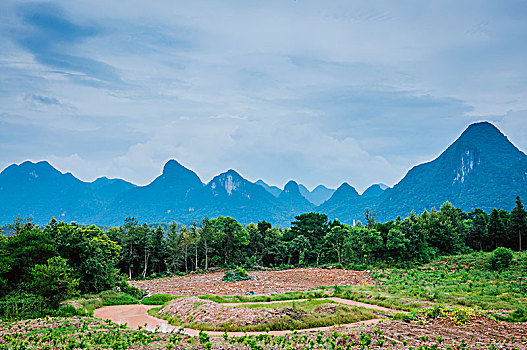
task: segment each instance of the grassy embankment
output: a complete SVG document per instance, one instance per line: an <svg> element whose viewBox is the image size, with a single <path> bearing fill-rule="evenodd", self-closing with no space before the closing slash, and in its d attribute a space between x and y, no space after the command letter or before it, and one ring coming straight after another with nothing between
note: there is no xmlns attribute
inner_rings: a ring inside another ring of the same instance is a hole
<svg viewBox="0 0 527 350"><path fill-rule="evenodd" d="M134 304L138 304L141 302L139 300L128 294L122 292L110 291L105 291L98 294L87 294L75 299L65 302L68 303L75 304L84 308L91 315L93 315L93 310L104 306L123 305Z"/></svg>
<svg viewBox="0 0 527 350"><path fill-rule="evenodd" d="M275 317L271 317L255 325L239 325L234 322L228 322L222 323L218 326L209 323L195 322L186 322L177 317L171 317L158 313L162 307L150 309L149 314L166 320L172 325L210 331L273 331L322 327L330 326L338 324L346 324L370 319L377 318L375 314L363 308L350 306L345 306L329 300L308 300L304 301L293 301L281 303L265 304L267 303L253 304L246 304L233 306L225 305L228 307L239 308L262 309L272 309L279 314ZM199 308L200 304L196 303L193 308Z"/></svg>

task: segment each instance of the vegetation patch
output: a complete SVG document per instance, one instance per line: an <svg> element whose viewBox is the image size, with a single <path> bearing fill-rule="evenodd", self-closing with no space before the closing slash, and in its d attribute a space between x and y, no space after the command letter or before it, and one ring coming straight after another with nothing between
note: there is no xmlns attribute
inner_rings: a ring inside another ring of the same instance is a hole
<svg viewBox="0 0 527 350"><path fill-rule="evenodd" d="M234 282L251 279L251 276L247 274L247 273L244 268L239 267L234 270L226 271L224 275L222 280L225 282Z"/></svg>
<svg viewBox="0 0 527 350"><path fill-rule="evenodd" d="M477 252L471 254L446 257L422 266L406 269L395 269L377 270L370 275L380 283L373 286L362 286L338 287L335 296L379 305L407 311L419 311L422 307L432 308L436 305L443 306L451 305L456 306L478 308L489 311L499 319L520 322L527 320L524 309L527 304L527 282L522 279L527 273L525 261L527 253L515 253L509 267L494 270L489 262L494 253Z"/></svg>
<svg viewBox="0 0 527 350"><path fill-rule="evenodd" d="M215 295L210 294L206 295L199 296L199 298L204 299L210 300L219 303L253 303L262 302L281 301L288 300L309 299L322 298L327 296L324 290L320 289L319 290L309 291L288 292L284 293L267 295L237 295L233 296Z"/></svg>
<svg viewBox="0 0 527 350"><path fill-rule="evenodd" d="M87 294L82 296L82 297L65 302L65 303L73 306L78 308L79 306L85 309L89 313L93 313L93 310L105 306L137 304L139 303L139 300L126 293L114 291L106 291L96 294Z"/></svg>
<svg viewBox="0 0 527 350"><path fill-rule="evenodd" d="M141 300L141 303L145 305L162 305L172 300L180 297L181 296L176 296L169 294L154 294Z"/></svg>
<svg viewBox="0 0 527 350"><path fill-rule="evenodd" d="M440 321L458 325L465 325L480 317L489 317L488 312L484 312L480 310L469 308L449 307L437 306L431 309L426 309L416 313L412 316L408 316L407 320L412 320L417 322L426 323L430 322L432 320Z"/></svg>

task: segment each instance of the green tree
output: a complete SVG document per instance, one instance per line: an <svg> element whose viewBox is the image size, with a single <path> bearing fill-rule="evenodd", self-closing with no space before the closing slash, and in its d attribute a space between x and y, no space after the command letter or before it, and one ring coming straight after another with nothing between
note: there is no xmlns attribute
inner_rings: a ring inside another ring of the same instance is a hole
<svg viewBox="0 0 527 350"><path fill-rule="evenodd" d="M73 272L74 277L78 279L81 292L86 293L94 293L113 288L119 279L118 272L116 266L119 261L121 247L114 241L110 239L108 235L95 226L81 226L53 220L44 228L44 232L51 236L58 255L66 259Z"/></svg>
<svg viewBox="0 0 527 350"><path fill-rule="evenodd" d="M201 232L201 241L203 248L204 255L205 261L205 270L208 270L209 266L209 255L211 251L211 248L210 243L213 238L214 233L214 229L211 224L209 220L207 218L203 219L200 226Z"/></svg>
<svg viewBox="0 0 527 350"><path fill-rule="evenodd" d="M387 235L386 246L386 252L390 258L401 259L407 260L407 252L410 241L398 228L393 228L389 230Z"/></svg>
<svg viewBox="0 0 527 350"><path fill-rule="evenodd" d="M239 251L245 248L249 243L249 236L243 228L234 218L220 216L216 219L212 219L210 220L215 232L214 237L214 243L216 251L223 253L224 264L227 265L229 261L232 264L239 264L238 259L241 255Z"/></svg>
<svg viewBox="0 0 527 350"><path fill-rule="evenodd" d="M513 235L517 235L518 239L518 250L522 252L522 236L526 235L527 229L527 217L526 212L519 196L516 196L516 206L512 210L510 214L510 229Z"/></svg>
<svg viewBox="0 0 527 350"><path fill-rule="evenodd" d="M503 242L505 236L505 230L506 226L498 210L494 208L491 212L489 219L488 228L488 235L492 243L492 247L497 249L499 241Z"/></svg>
<svg viewBox="0 0 527 350"><path fill-rule="evenodd" d="M165 262L165 253L166 251L164 237L165 233L161 225L158 225L156 229L151 236L152 255L151 259L152 270L154 273L158 273L166 270L164 260Z"/></svg>
<svg viewBox="0 0 527 350"><path fill-rule="evenodd" d="M427 236L425 227L423 227L421 217L417 216L413 210L409 216L403 220L399 218L395 222L395 227L403 233L408 242L408 249L406 253L407 260L425 262L430 260L432 253L427 241Z"/></svg>
<svg viewBox="0 0 527 350"><path fill-rule="evenodd" d="M43 297L54 308L58 307L60 301L79 294L77 288L78 284L78 280L72 277L72 270L68 265L66 259L58 256L47 259L47 264L37 264L29 271L32 278L32 290Z"/></svg>
<svg viewBox="0 0 527 350"><path fill-rule="evenodd" d="M366 226L364 227L372 229L375 228L375 223L376 223L375 219L375 215L376 215L375 211L370 211L369 207L368 209L367 207L365 210L364 216L365 214Z"/></svg>
<svg viewBox="0 0 527 350"><path fill-rule="evenodd" d="M198 249L200 245L201 239L201 231L198 227L196 222L193 222L193 223L190 227L189 231L190 245L194 251L194 270L198 270L199 269L198 256Z"/></svg>
<svg viewBox="0 0 527 350"><path fill-rule="evenodd" d="M285 262L289 255L287 244L284 240L282 231L276 227L271 227L266 229L263 239L264 243L263 253L262 260L265 266L277 266Z"/></svg>
<svg viewBox="0 0 527 350"><path fill-rule="evenodd" d="M342 263L342 257L345 247L347 237L349 234L349 228L346 224L341 226L336 226L332 227L325 237L326 243L331 250L335 253L337 257L336 262L340 264Z"/></svg>
<svg viewBox="0 0 527 350"><path fill-rule="evenodd" d="M130 280L134 274L135 276L134 270L137 269L137 264L139 245L139 241L138 237L139 229L138 222L132 217L126 217L124 224L121 228L119 236L119 244L122 246L123 250L121 257L122 268L127 270L128 277Z"/></svg>
<svg viewBox="0 0 527 350"><path fill-rule="evenodd" d="M428 244L441 254L454 254L461 253L465 247L465 243L466 227L457 210L447 201L438 211L434 208L429 212L425 210L419 220L422 228L425 232Z"/></svg>
<svg viewBox="0 0 527 350"><path fill-rule="evenodd" d="M381 255L383 248L383 242L381 234L377 230L373 229L364 228L361 235L361 249L364 255L364 260L369 262L376 259Z"/></svg>
<svg viewBox="0 0 527 350"><path fill-rule="evenodd" d="M306 237L302 235L299 235L289 242L288 241L289 253L289 257L295 259L297 265L303 265L306 263L305 258L305 254L309 247L310 243ZM288 264L292 263L289 259Z"/></svg>
<svg viewBox="0 0 527 350"><path fill-rule="evenodd" d="M174 273L178 271L182 264L183 257L182 255L183 251L181 248L181 244L182 236L180 232L180 229L176 222L172 222L169 226L165 243L165 263L169 272Z"/></svg>
<svg viewBox="0 0 527 350"><path fill-rule="evenodd" d="M329 225L327 216L323 214L311 212L312 213L302 214L295 217L296 221L291 222L291 239L301 235L305 237L309 242L309 247L311 248L307 253L307 262L314 262L318 265L321 253L322 253L324 244L324 238L329 230Z"/></svg>
<svg viewBox="0 0 527 350"><path fill-rule="evenodd" d="M53 243L52 236L47 232L43 232L41 229L29 222L22 223L18 220L11 228L14 230L13 235L8 238L0 254L2 258L3 264L8 269L0 276L7 281L8 288L13 289L18 288L18 285L30 283L29 271L37 264L44 264L50 258L57 255L57 251Z"/></svg>
<svg viewBox="0 0 527 350"><path fill-rule="evenodd" d="M246 231L249 237L249 244L246 251L247 259L246 263L249 265L261 265L262 261L264 246L263 238L265 233L262 234L262 232L255 223L250 223L245 227L245 231Z"/></svg>
<svg viewBox="0 0 527 350"><path fill-rule="evenodd" d="M0 298L7 294L8 290L8 280L1 276L5 276L5 275L11 268L11 267L8 262L8 260L4 254L8 238L0 234Z"/></svg>
<svg viewBox="0 0 527 350"><path fill-rule="evenodd" d="M467 246L473 249L482 250L488 250L490 242L489 241L488 228L487 228L489 219L487 214L483 210L479 209L475 209L474 212L469 213L469 218L472 218L467 220L468 224L468 231L466 240Z"/></svg>

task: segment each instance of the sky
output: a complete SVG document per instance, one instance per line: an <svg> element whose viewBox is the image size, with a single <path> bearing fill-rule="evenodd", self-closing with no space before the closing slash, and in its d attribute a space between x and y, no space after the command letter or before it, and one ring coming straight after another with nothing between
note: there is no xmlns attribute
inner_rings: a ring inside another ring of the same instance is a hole
<svg viewBox="0 0 527 350"><path fill-rule="evenodd" d="M102 176L121 178L143 186L159 175L166 160L175 159L198 174L204 182L232 167L251 182L260 179L281 187L291 178L311 189L319 184L335 188L345 181L361 191L374 182L394 186L412 166L436 158L471 123L484 120L494 123L520 149L527 152L527 1L309 1L305 0L175 1L110 1L104 0L33 2L4 0L0 1L0 169L27 160L47 160L57 168L88 182Z"/></svg>

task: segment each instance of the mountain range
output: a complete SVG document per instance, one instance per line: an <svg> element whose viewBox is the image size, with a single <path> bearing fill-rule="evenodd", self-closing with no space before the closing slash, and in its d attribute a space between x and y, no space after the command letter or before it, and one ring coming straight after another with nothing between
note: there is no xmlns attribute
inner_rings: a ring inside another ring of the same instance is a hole
<svg viewBox="0 0 527 350"><path fill-rule="evenodd" d="M59 220L102 225L120 225L126 217L133 216L141 222L169 222L190 223L207 217L230 216L243 223L265 220L275 225L288 226L295 215L312 211L326 213L329 218L352 224L356 220L363 220L366 206L375 212L377 220L385 221L399 216L406 217L413 209L418 213L433 207L439 208L446 201L467 212L477 207L489 212L494 207L510 210L514 205L515 196L527 197L527 156L517 148L493 125L486 121L469 126L458 139L434 160L415 166L392 189L382 184L371 185L361 196L349 183L344 183L335 190L320 185L310 191L303 185L291 180L281 189L259 180L253 183L231 169L214 177L209 183L203 183L197 174L173 159L166 163L161 174L148 185L138 186L120 179L99 178L92 182L81 181L70 173L61 173L45 160L35 163L29 161L8 166L0 174L0 224L10 223L17 217L32 217L37 224L44 224L54 217Z"/></svg>

